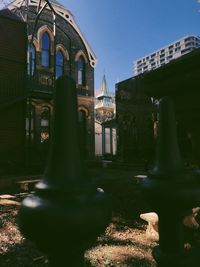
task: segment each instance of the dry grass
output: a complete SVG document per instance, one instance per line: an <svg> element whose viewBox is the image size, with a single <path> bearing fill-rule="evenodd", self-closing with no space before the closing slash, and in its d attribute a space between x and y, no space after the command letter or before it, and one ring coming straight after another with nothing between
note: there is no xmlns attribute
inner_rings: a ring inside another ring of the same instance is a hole
<svg viewBox="0 0 200 267"><path fill-rule="evenodd" d="M144 201L142 199L137 181L134 179L134 175L132 171L106 170L102 170L101 173L92 173L92 176L96 176L97 185L103 188L109 196L113 205L113 216L110 224L103 235L99 237L93 247L85 253L85 265L88 267L106 267L110 266L129 267L154 267L156 266L151 254L152 248L156 244L151 242L146 239L145 230L145 226L139 218L139 213L144 211L146 208ZM36 267L48 266L48 261L45 255L38 251L33 244L24 238L19 231L16 220L19 207L19 202L7 202L0 200L0 267Z"/></svg>
<svg viewBox="0 0 200 267"><path fill-rule="evenodd" d="M98 267L115 266L125 267L128 266L141 267L143 266L148 267L152 267L156 266L151 254L151 249L155 244L146 240L145 227L141 222L131 222L119 216L115 216L103 235L98 238L96 244L89 250L85 253L86 266ZM18 229L16 222L16 218L19 207L19 205L7 203L5 202L0 204L0 266L25 267L37 267L48 266L48 261L46 257L35 248L34 244L25 240Z"/></svg>
<svg viewBox="0 0 200 267"><path fill-rule="evenodd" d="M152 247L156 244L151 242L146 239L145 231L145 227L140 223L131 224L131 223L124 219L119 217L113 217L112 222L108 227L105 232L105 234L98 238L97 244L90 250L86 254L87 262L89 262L88 266L96 266L101 267L112 266L129 267L127 266L142 267L152 267L156 266L151 254Z"/></svg>

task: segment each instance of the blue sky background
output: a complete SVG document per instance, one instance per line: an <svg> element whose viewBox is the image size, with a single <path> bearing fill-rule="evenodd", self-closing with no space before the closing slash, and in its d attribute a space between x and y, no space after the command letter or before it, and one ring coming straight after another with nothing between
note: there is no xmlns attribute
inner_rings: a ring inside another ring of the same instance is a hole
<svg viewBox="0 0 200 267"><path fill-rule="evenodd" d="M133 61L138 58L150 53L184 36L192 34L200 35L200 5L197 0L167 0L169 1L153 0L73 0L58 0L72 12L81 30L98 58L98 63L95 69L95 89L99 88L104 72L105 72L109 89L110 91L114 91L115 83L133 76Z"/></svg>
<svg viewBox="0 0 200 267"><path fill-rule="evenodd" d="M88 41L98 58L98 63L95 70L95 89L99 87L105 69L109 89L113 91L115 87L115 83L133 76L133 60L152 52L186 35L193 34L200 35L200 5L197 0L167 0L169 1L153 0L73 0L66 0L62 2L75 16L77 22Z"/></svg>

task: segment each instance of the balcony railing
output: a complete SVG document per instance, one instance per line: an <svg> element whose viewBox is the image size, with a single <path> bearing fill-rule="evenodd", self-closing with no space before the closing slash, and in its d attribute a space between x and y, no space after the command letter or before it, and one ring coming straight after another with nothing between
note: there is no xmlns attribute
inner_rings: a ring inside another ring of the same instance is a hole
<svg viewBox="0 0 200 267"><path fill-rule="evenodd" d="M38 91L47 93L51 93L53 92L54 84L54 76L52 73L46 72L40 72L42 71L35 73L35 75L33 76L29 76L27 80L28 89L31 91Z"/></svg>
<svg viewBox="0 0 200 267"><path fill-rule="evenodd" d="M29 76L27 80L28 88L30 91L35 92L39 92L52 93L54 88L54 75L51 73L43 71L41 71L34 74L36 75L33 76ZM77 94L83 96L93 96L92 92L90 90L89 91L87 86L81 86L77 85Z"/></svg>
<svg viewBox="0 0 200 267"><path fill-rule="evenodd" d="M91 91L90 90L89 91L87 87L83 87L79 86L81 87L77 86L77 93L78 95L87 96L93 96Z"/></svg>

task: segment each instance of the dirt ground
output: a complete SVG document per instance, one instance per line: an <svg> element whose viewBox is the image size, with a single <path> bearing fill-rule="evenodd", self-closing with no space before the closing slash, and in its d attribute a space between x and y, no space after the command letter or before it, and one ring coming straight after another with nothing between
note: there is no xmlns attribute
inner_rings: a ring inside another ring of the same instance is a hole
<svg viewBox="0 0 200 267"><path fill-rule="evenodd" d="M147 208L142 198L139 186L138 181L135 177L138 173L131 170L122 171L116 170L102 169L101 171L95 170L90 172L90 176L96 181L97 186L103 188L106 193L109 197L113 207L113 214L112 219L104 234L99 237L93 247L85 253L85 265L88 267L102 267L113 266L126 267L130 266L139 267L152 267L156 266L153 258L151 254L152 249L156 244L147 240L145 233L146 226L139 218L139 214ZM0 200L0 267L33 267L37 267L48 266L48 260L45 255L38 251L33 244L22 236L17 226L17 214L20 207L20 201L6 200Z"/></svg>
<svg viewBox="0 0 200 267"><path fill-rule="evenodd" d="M116 170L102 169L101 171L97 170L90 171L90 174L96 181L97 186L103 188L105 192L109 197L113 207L113 213L112 220L103 235L99 237L93 247L85 253L85 266L90 267L90 266L97 267L115 266L124 267L128 266L141 267L152 267L156 266L151 253L152 249L156 244L147 240L145 233L146 226L139 218L139 214L146 209L145 203L142 198L137 179L134 177L138 173L131 170L122 171ZM3 199L5 200L0 200L0 266L3 267L34 267L48 266L48 260L45 255L38 251L33 244L22 236L17 225L17 214L20 207L20 201Z"/></svg>
<svg viewBox="0 0 200 267"><path fill-rule="evenodd" d="M141 190L141 178L135 177L139 174L145 174L140 171L128 170L100 169L102 170L91 170L88 176L96 182L97 187L103 188L105 192L108 196L112 205L113 211L112 220L103 234L97 238L96 242L90 250L86 251L85 256L85 267L106 267L110 266L123 267L155 267L156 264L151 254L153 247L157 245L155 242L148 241L145 234L146 224L138 217L142 213L152 211L148 205L144 200ZM49 266L47 257L36 249L35 245L24 238L21 234L17 226L17 214L20 207L20 201L3 199L0 202L0 267L40 267ZM200 233L198 231L195 239L200 251ZM200 225L200 217L198 222Z"/></svg>
<svg viewBox="0 0 200 267"><path fill-rule="evenodd" d="M151 254L151 249L155 244L146 240L145 231L145 226L140 223L128 221L118 216L113 216L112 221L102 236L98 237L97 241L93 248L87 251L85 255L86 266L102 267L111 266L118 266L151 267L156 266ZM15 202L12 203L4 201L5 202L0 201L0 266L2 267L6 266L15 267L44 266L48 266L48 261L46 257L35 248L34 244L26 240L20 233L16 223L16 218L19 207L19 203Z"/></svg>
<svg viewBox="0 0 200 267"><path fill-rule="evenodd" d="M105 169L89 171L89 177L95 181L96 186L102 188L108 196L112 205L113 213L112 220L103 234L97 238L96 242L90 250L86 251L85 256L85 267L107 267L111 266L122 267L155 267L156 264L152 256L152 248L158 244L147 240L145 232L147 224L138 217L142 213L152 211L148 205L144 200L141 190L141 178L136 177L139 174L146 174L139 171L129 170ZM21 201L17 198L13 199L0 199L0 267L44 267L49 265L47 257L39 251L37 249L34 244L24 238L19 231L17 224L17 216ZM200 234L197 230L195 241L200 252ZM187 237L191 238L191 231ZM200 217L197 222L200 224ZM5 194L10 192L4 192Z"/></svg>
<svg viewBox="0 0 200 267"><path fill-rule="evenodd" d="M100 267L111 266L115 266L126 267L130 266L135 267L152 267L156 266L151 254L152 249L156 244L147 240L145 233L145 227L140 223L135 222L134 224L122 218L118 217L113 217L111 224L108 227L104 235L98 238L97 245L86 253L87 262L89 262L89 266L96 266Z"/></svg>

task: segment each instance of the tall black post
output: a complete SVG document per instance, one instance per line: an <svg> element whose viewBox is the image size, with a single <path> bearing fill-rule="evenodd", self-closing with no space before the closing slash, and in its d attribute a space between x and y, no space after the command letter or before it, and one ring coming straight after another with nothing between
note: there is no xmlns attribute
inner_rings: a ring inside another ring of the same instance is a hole
<svg viewBox="0 0 200 267"><path fill-rule="evenodd" d="M159 246L153 249L153 255L159 267L197 267L197 256L193 250L186 251L184 248L184 238L183 219L187 212L194 207L199 206L200 194L200 183L198 174L192 173L188 173L184 168L181 159L178 145L176 129L176 123L173 104L172 100L168 96L161 99L159 106L159 127L157 144L156 159L155 164L148 174L148 178L144 181L143 186L144 193L147 200L158 214L159 218Z"/></svg>
<svg viewBox="0 0 200 267"><path fill-rule="evenodd" d="M78 267L83 266L83 256L84 252L91 244L96 239L97 235L103 231L109 222L111 214L109 204L102 189L97 189L87 177L81 155L81 151L79 143L78 132L77 99L75 82L70 78L64 76L57 79L56 86L54 128L52 136L52 141L49 158L43 180L37 184L35 194L24 199L19 214L19 225L22 232L28 238L36 242L37 246L48 255L50 262L50 266L58 266Z"/></svg>

